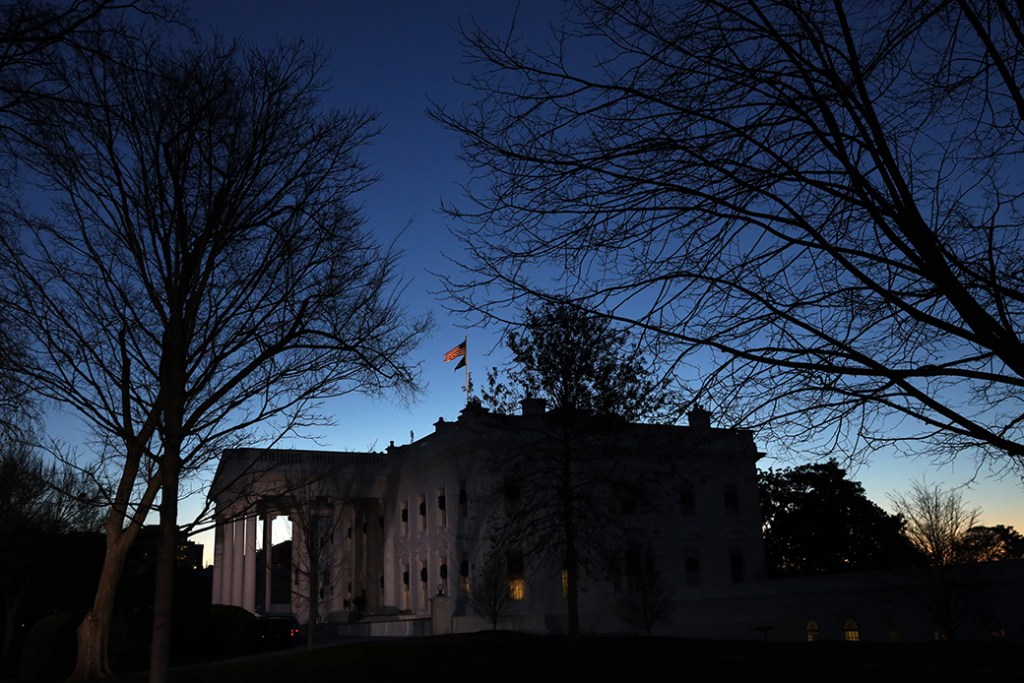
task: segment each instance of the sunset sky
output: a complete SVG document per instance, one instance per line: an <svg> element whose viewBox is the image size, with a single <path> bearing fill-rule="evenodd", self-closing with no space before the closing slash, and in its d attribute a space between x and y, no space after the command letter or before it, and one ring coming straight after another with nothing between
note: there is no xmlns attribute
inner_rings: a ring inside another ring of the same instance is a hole
<svg viewBox="0 0 1024 683"><path fill-rule="evenodd" d="M525 0L520 3L479 0L380 0L361 2L350 0L293 0L287 3L249 0L198 0L190 4L195 23L227 38L239 37L264 45L297 39L320 44L330 53L331 86L323 104L328 106L365 108L379 112L384 131L363 154L372 169L382 180L360 197L367 226L381 242L395 241L404 253L399 268L406 280L404 299L411 313L433 312L437 330L420 346L414 360L421 363L427 391L413 403L353 396L326 405L338 426L320 433L319 444L295 443L298 447L356 451L383 450L391 440L401 444L429 434L438 418L455 419L464 403L463 374L453 372L454 363L443 364L442 355L468 335L470 369L479 383L488 367L505 361L496 330L465 329L471 321L447 313L436 273L452 273L460 254L458 242L449 232L459 228L439 212L440 200L457 201L468 171L458 158L458 140L429 120L425 113L431 101L455 109L472 98L472 92L458 83L473 71L464 58L456 26L475 20L490 29L508 31L516 18L516 31L542 38L548 22L557 21L561 3L556 0ZM853 472L875 502L888 509L887 492L907 490L914 479L951 487L976 479L968 494L971 503L982 508L985 524L1011 524L1024 532L1024 495L1018 475L998 478L966 457L948 466L936 467L921 459L901 460L882 454ZM770 456L779 449L758 439L758 446ZM208 544L207 555L212 555L212 537L198 539Z"/></svg>

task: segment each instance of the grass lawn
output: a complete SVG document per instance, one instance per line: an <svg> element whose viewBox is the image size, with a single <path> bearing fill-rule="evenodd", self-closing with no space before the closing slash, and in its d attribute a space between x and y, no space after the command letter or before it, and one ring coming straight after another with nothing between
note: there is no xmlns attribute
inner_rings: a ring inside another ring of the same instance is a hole
<svg viewBox="0 0 1024 683"><path fill-rule="evenodd" d="M308 652L294 649L285 652L172 670L170 681L184 683L256 683L264 681L381 681L404 680L412 682L461 681L538 683L544 681L632 682L637 681L684 681L694 683L709 681L866 681L870 683L936 681L1024 680L1024 647L1006 643L928 643L910 644L818 642L814 643L730 642L631 637L584 637L575 643L559 637L486 632L471 634L412 639L382 639L355 642ZM144 673L116 678L117 683L134 683L146 680Z"/></svg>

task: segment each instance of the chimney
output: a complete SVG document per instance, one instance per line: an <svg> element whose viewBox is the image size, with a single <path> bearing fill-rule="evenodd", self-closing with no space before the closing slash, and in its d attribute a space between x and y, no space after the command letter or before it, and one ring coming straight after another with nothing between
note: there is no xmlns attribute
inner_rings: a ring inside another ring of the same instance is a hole
<svg viewBox="0 0 1024 683"><path fill-rule="evenodd" d="M529 395L521 401L522 413L523 416L544 415L546 408L546 399L542 398L532 397Z"/></svg>
<svg viewBox="0 0 1024 683"><path fill-rule="evenodd" d="M687 413L689 425L692 428L710 429L711 425L710 419L712 414L703 408L699 404L695 404L693 409Z"/></svg>

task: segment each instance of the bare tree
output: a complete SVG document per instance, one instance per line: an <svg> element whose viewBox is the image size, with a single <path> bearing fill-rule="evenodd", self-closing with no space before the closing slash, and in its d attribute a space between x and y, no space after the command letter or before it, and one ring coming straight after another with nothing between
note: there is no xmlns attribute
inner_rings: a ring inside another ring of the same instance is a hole
<svg viewBox="0 0 1024 683"><path fill-rule="evenodd" d="M377 129L370 112L320 110L322 54L302 43L261 51L234 44L182 44L182 36L150 35L126 26L53 67L65 95L60 100L31 103L19 114L28 122L20 153L56 210L47 218L16 212L24 240L3 239L6 296L33 345L21 372L42 396L62 403L79 413L97 435L111 480L106 559L94 605L80 628L76 679L108 675L107 638L117 580L127 550L144 519L158 502L160 525L151 678L164 680L168 664L173 561L180 484L224 448L264 434L278 436L325 421L316 409L321 399L345 393L416 389L416 374L405 358L427 323L408 318L399 305L393 271L396 254L379 246L362 228L352 197L372 181L356 152Z"/></svg>
<svg viewBox="0 0 1024 683"><path fill-rule="evenodd" d="M306 635L307 649L314 649L316 628L321 621L322 589L332 584L332 575L337 574L336 558L346 498L344 494L348 487L339 476L344 474L341 468L321 468L298 475L293 472L287 476L281 495L292 527L292 571L295 576L292 586L303 592L298 595L306 610Z"/></svg>
<svg viewBox="0 0 1024 683"><path fill-rule="evenodd" d="M771 441L862 453L885 443L953 457L967 449L1018 463L1024 454L1024 270L1024 235L1017 172L1024 126L1024 37L1020 4L997 0L951 0L840 2L829 0L689 0L681 3L601 0L571 4L566 23L540 49L511 32L498 35L471 26L463 36L480 69L471 82L479 99L458 112L435 107L433 118L462 137L464 157L474 173L465 202L447 206L469 251L469 274L448 280L455 307L496 315L520 297L570 293L581 308L633 324L658 343L666 361L699 365L701 388L727 420L758 427ZM551 270L563 277L551 286Z"/></svg>
<svg viewBox="0 0 1024 683"><path fill-rule="evenodd" d="M892 494L890 498L895 512L905 520L904 533L931 565L951 565L972 562L976 559L969 552L969 544L965 543L970 531L977 526L980 510L968 507L961 492L956 489L945 490L936 485L930 486L920 482L914 482L908 494Z"/></svg>
<svg viewBox="0 0 1024 683"><path fill-rule="evenodd" d="M90 34L102 26L96 19L115 12L130 12L172 20L176 15L169 5L153 0L77 0L60 4L35 0L13 0L0 5L0 44L4 45L0 58L0 174L4 182L0 196L9 201L8 194L13 194L14 143L20 132L18 113L27 101L37 98L51 98L60 96L49 81L47 65L57 58L59 52L85 41ZM0 432L11 434L24 430L36 415L31 402L31 390L23 384L15 369L24 350L24 341L11 324L0 297ZM0 223L0 232L12 226Z"/></svg>
<svg viewBox="0 0 1024 683"><path fill-rule="evenodd" d="M497 630L502 621L508 616L515 604L513 597L513 588L510 584L509 563L508 554L493 543L477 568L471 584L470 604L475 612L486 619L491 624L492 630Z"/></svg>
<svg viewBox="0 0 1024 683"><path fill-rule="evenodd" d="M675 594L666 584L656 566L655 559L650 551L641 551L638 546L633 553L626 553L626 573L628 581L628 590L618 603L618 615L627 625L641 629L649 636L653 635L653 628L659 625L670 623L673 615Z"/></svg>
<svg viewBox="0 0 1024 683"><path fill-rule="evenodd" d="M977 558L969 542L971 529L976 528L980 510L967 506L961 492L956 489L945 490L936 485L915 482L907 494L891 494L890 499L895 512L906 520L904 532L924 558L924 565L911 569L923 602L930 613L938 636L947 639L953 638L959 625L969 617L973 604L970 585L977 575Z"/></svg>

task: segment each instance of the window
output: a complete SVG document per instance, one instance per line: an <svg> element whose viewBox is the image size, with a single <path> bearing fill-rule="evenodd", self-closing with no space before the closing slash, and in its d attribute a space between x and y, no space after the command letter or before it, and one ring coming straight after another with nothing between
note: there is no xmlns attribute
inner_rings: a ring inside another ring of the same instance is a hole
<svg viewBox="0 0 1024 683"><path fill-rule="evenodd" d="M564 599L568 597L568 580L569 576L568 569L562 568L561 573L562 595Z"/></svg>
<svg viewBox="0 0 1024 683"><path fill-rule="evenodd" d="M462 592L468 596L471 590L470 577L470 565L469 560L464 557L460 561L460 581Z"/></svg>
<svg viewBox="0 0 1024 683"><path fill-rule="evenodd" d="M421 561L420 572L420 576L422 607L427 607L430 594L428 585L429 575L427 562L425 559Z"/></svg>
<svg viewBox="0 0 1024 683"><path fill-rule="evenodd" d="M408 501L402 501L400 513L401 525L401 530L402 536L408 536L409 530L409 514Z"/></svg>
<svg viewBox="0 0 1024 683"><path fill-rule="evenodd" d="M819 627L815 620L809 620L806 624L806 640L809 642L814 642L820 639Z"/></svg>
<svg viewBox="0 0 1024 683"><path fill-rule="evenodd" d="M507 567L508 573L508 587L510 600L520 601L525 599L525 575L523 558L520 552L513 552L509 554Z"/></svg>
<svg viewBox="0 0 1024 683"><path fill-rule="evenodd" d="M402 580L403 584L402 599L403 609L410 609L410 567L408 562L402 562Z"/></svg>
<svg viewBox="0 0 1024 683"><path fill-rule="evenodd" d="M679 493L679 501L680 511L683 516L693 516L695 513L695 498L693 482L688 479L684 479L680 482Z"/></svg>
<svg viewBox="0 0 1024 683"><path fill-rule="evenodd" d="M623 573L622 562L620 556L620 552L613 550L608 555L608 578L611 579L611 590L617 593L623 593Z"/></svg>
<svg viewBox="0 0 1024 683"><path fill-rule="evenodd" d="M643 572L644 568L643 563L643 549L639 546L630 546L626 551L626 588L633 592L641 589L643 585Z"/></svg>
<svg viewBox="0 0 1024 683"><path fill-rule="evenodd" d="M440 582L438 588L438 593L441 595L448 595L448 573L447 556L441 556L439 560L439 574Z"/></svg>
<svg viewBox="0 0 1024 683"><path fill-rule="evenodd" d="M618 550L614 550L609 554L608 571L614 593L620 593L622 590L622 575L620 563L620 554Z"/></svg>
<svg viewBox="0 0 1024 683"><path fill-rule="evenodd" d="M420 531L425 531L427 527L427 516L426 495L420 495L419 498L418 510L419 514L419 527Z"/></svg>
<svg viewBox="0 0 1024 683"><path fill-rule="evenodd" d="M443 487L438 489L437 494L437 505L439 513L441 527L447 527L446 499L445 490Z"/></svg>
<svg viewBox="0 0 1024 683"><path fill-rule="evenodd" d="M459 509L459 516L462 520L468 517L468 495L465 481L461 481L459 487L458 501Z"/></svg>
<svg viewBox="0 0 1024 683"><path fill-rule="evenodd" d="M742 583L745 579L745 572L743 556L739 549L734 548L729 550L729 560L731 581L734 583Z"/></svg>
<svg viewBox="0 0 1024 683"><path fill-rule="evenodd" d="M684 561L685 581L687 586L696 586L700 584L700 564L698 554L696 549L686 549L684 552Z"/></svg>
<svg viewBox="0 0 1024 683"><path fill-rule="evenodd" d="M520 499L520 491L518 483L506 480L504 484L505 512L507 516L511 517L518 512Z"/></svg>
<svg viewBox="0 0 1024 683"><path fill-rule="evenodd" d="M856 623L853 619L848 619L844 621L843 634L843 640L851 642L856 642L860 640L860 636L858 627Z"/></svg>
<svg viewBox="0 0 1024 683"><path fill-rule="evenodd" d="M735 483L726 483L724 489L724 497L725 511L727 516L734 517L738 515L739 509L739 501L737 487Z"/></svg>

